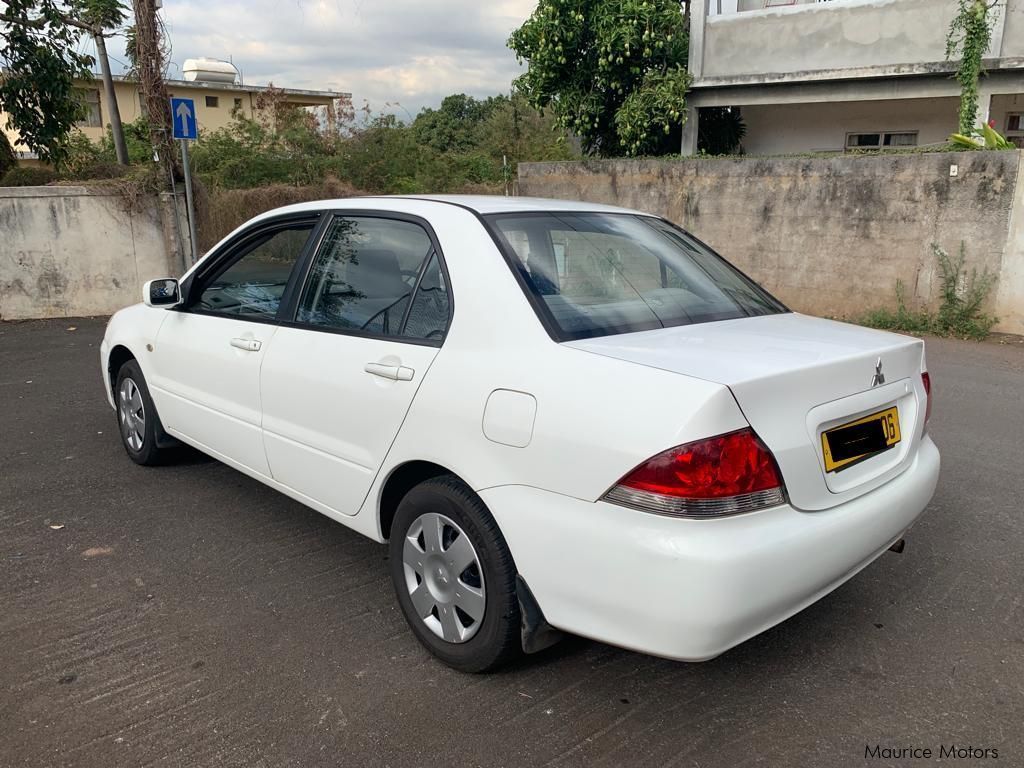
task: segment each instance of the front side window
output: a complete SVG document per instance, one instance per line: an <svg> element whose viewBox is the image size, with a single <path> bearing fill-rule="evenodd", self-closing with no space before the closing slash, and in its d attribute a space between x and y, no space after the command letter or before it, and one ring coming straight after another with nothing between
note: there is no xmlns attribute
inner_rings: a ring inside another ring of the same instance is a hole
<svg viewBox="0 0 1024 768"><path fill-rule="evenodd" d="M292 271L314 226L314 222L310 221L275 228L258 235L254 241L246 245L243 254L206 284L193 307L205 312L265 319L273 318L277 313Z"/></svg>
<svg viewBox="0 0 1024 768"><path fill-rule="evenodd" d="M499 214L486 217L510 256L510 261L542 319L560 341L782 312L784 306L702 244L661 220L638 215L558 212L529 214Z"/></svg>
<svg viewBox="0 0 1024 768"><path fill-rule="evenodd" d="M355 216L334 218L313 263L299 306L297 320L314 326L377 335L435 340L443 338L448 322L448 292L432 241L424 228L415 223L394 219Z"/></svg>

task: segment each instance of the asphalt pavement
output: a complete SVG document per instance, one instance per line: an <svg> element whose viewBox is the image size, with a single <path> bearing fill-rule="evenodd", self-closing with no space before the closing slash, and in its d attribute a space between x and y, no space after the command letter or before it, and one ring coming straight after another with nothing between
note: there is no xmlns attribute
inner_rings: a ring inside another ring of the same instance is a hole
<svg viewBox="0 0 1024 768"><path fill-rule="evenodd" d="M101 386L97 352L105 321L80 319L0 324L0 766L244 766L248 768L287 766L655 765L702 766L1024 765L1024 345L929 340L928 357L936 395L931 431L944 456L939 490L901 555L887 554L843 587L795 617L709 663L677 664L575 638L490 677L459 674L437 663L415 642L395 604L383 548L215 461L195 455L175 467L141 468L127 460ZM875 746L934 750L932 760L864 758ZM990 750L988 759L937 758L947 746Z"/></svg>

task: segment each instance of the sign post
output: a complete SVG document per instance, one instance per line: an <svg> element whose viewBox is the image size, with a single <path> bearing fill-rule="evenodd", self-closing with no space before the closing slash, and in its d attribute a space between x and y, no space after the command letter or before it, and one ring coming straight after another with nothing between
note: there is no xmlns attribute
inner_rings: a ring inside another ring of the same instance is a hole
<svg viewBox="0 0 1024 768"><path fill-rule="evenodd" d="M173 138L180 140L185 185L191 252L191 263L195 264L198 259L198 243L191 172L188 147L189 143L197 138L197 127L195 107L193 99L177 98L171 98L171 108L173 131Z"/></svg>

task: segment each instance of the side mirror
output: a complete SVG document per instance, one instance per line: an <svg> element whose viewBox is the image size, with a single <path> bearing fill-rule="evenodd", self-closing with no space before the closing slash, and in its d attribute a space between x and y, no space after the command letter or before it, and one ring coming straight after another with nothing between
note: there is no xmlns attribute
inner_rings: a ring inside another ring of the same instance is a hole
<svg viewBox="0 0 1024 768"><path fill-rule="evenodd" d="M178 280L171 278L164 278L147 281L143 286L143 301L148 306L169 308L181 303L181 293Z"/></svg>

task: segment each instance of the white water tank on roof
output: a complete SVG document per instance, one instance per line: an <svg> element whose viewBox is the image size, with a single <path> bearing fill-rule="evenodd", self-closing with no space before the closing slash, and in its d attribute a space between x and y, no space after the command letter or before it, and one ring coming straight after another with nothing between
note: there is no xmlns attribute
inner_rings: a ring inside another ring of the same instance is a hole
<svg viewBox="0 0 1024 768"><path fill-rule="evenodd" d="M238 71L230 62L214 59L201 57L185 60L182 70L185 81L194 81L224 83L236 83L238 76Z"/></svg>

